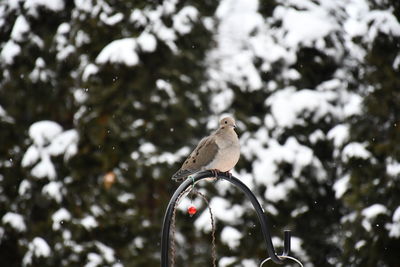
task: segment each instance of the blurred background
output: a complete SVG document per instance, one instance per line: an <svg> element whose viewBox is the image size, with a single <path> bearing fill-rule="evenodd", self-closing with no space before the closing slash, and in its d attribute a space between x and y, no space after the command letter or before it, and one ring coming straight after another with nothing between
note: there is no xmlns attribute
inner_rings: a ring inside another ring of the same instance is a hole
<svg viewBox="0 0 400 267"><path fill-rule="evenodd" d="M2 266L159 266L161 224L168 201L177 186L170 178L200 139L215 129L222 114L232 114L237 120L242 156L234 172L258 197L271 223L275 246L281 251L284 228L293 230L292 253L307 266L399 266L400 228L400 2L396 0L227 0L218 1L71 0L2 0L0 6L0 255ZM218 266L236 266L255 267L267 256L255 212L242 193L225 181L199 184L198 189L207 196L216 219ZM191 218L186 212L190 199L182 200L177 217L177 266L211 266L210 219L204 201L195 197L198 213Z"/></svg>

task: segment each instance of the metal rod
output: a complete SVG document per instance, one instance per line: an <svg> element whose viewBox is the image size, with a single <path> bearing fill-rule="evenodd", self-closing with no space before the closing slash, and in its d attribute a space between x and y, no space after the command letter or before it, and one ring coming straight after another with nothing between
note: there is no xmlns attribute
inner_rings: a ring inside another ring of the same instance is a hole
<svg viewBox="0 0 400 267"><path fill-rule="evenodd" d="M187 179L177 188L169 202L164 218L162 231L161 250L161 267L169 267L169 256L170 234L171 220L174 206L180 194L194 183L200 180L211 177L215 177L215 173L211 171L203 171L191 176L193 177L191 179ZM235 185L245 194L252 204L257 214L257 216L260 222L262 231L268 254L272 261L278 264L283 264L284 261L276 254L272 241L269 229L269 224L261 206L255 196L247 186L237 178L233 176L228 176L227 174L218 172L217 174L217 178L223 179ZM286 229L284 237L284 249L283 256L287 256L290 252L290 231Z"/></svg>
<svg viewBox="0 0 400 267"><path fill-rule="evenodd" d="M282 256L288 256L290 254L291 246L291 234L290 230L284 230L284 250L282 254Z"/></svg>

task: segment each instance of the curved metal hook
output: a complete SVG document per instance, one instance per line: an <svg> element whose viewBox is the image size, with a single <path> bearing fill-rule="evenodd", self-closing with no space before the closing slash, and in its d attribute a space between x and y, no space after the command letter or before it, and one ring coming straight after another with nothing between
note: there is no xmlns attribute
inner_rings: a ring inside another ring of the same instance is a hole
<svg viewBox="0 0 400 267"><path fill-rule="evenodd" d="M293 257L289 256L278 256L279 258L284 259L289 259L295 262L301 266L299 267L303 267L303 264L297 259ZM270 257L261 262L260 266L258 267L262 267L264 264L265 263L269 261L270 260L272 259Z"/></svg>
<svg viewBox="0 0 400 267"><path fill-rule="evenodd" d="M284 250L282 255L278 256L275 252L269 229L269 224L261 206L255 196L246 185L234 176L228 176L227 174L218 172L217 177L225 180L235 185L245 194L252 204L256 211L260 223L268 254L272 261L278 264L282 264L285 262L279 257L283 256L287 256L290 252L290 231L285 229L284 236ZM178 188L174 193L168 205L164 218L162 231L161 254L161 267L168 267L169 261L169 247L170 241L169 241L171 221L174 205L181 193L194 183L200 180L211 177L215 177L215 172L209 171L203 171L191 176L193 177L190 179L186 179Z"/></svg>

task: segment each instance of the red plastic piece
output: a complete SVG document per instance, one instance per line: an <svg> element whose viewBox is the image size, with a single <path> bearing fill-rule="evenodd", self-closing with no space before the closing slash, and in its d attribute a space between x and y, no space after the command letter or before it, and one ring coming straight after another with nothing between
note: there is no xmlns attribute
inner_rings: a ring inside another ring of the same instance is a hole
<svg viewBox="0 0 400 267"><path fill-rule="evenodd" d="M194 205L190 205L187 210L190 216L193 216L195 213L196 215L197 209Z"/></svg>

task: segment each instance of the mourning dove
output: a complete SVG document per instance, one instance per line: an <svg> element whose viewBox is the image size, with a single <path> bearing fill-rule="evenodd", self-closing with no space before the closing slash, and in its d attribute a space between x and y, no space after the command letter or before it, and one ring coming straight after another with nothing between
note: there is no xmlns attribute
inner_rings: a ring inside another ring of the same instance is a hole
<svg viewBox="0 0 400 267"><path fill-rule="evenodd" d="M234 130L236 127L235 120L230 117L226 117L220 120L220 125L218 129L208 137L203 138L194 150L185 161L182 166L172 177L173 180L177 181L181 181L192 174L204 170L211 170L223 172L228 172L235 166L239 159L240 155L240 146L238 136Z"/></svg>

